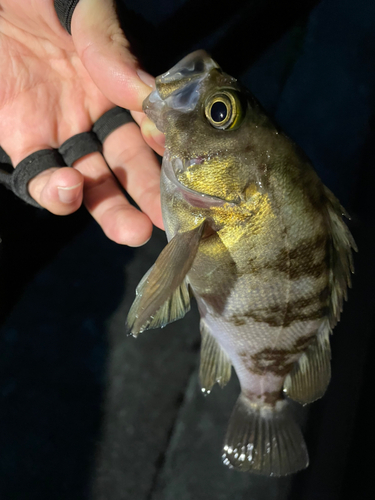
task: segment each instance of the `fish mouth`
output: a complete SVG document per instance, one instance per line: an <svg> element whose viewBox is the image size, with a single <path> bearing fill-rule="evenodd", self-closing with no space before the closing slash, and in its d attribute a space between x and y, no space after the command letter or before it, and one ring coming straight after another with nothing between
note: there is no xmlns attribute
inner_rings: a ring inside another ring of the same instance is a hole
<svg viewBox="0 0 375 500"><path fill-rule="evenodd" d="M173 109L182 112L188 112L194 109L199 99L199 88L202 81L211 70L215 68L220 69L219 65L203 50L198 50L188 55L165 73L156 78L156 88L145 100L143 104L143 110L161 132L165 132L165 113L169 110Z"/></svg>
<svg viewBox="0 0 375 500"><path fill-rule="evenodd" d="M189 166L193 164L198 164L202 161L200 158L187 160L182 160L179 158L170 158L169 154L166 150L163 160L163 172L168 179L178 190L182 196L191 206L199 208L207 208L238 205L238 200L229 200L192 190L179 181L176 174L185 170Z"/></svg>

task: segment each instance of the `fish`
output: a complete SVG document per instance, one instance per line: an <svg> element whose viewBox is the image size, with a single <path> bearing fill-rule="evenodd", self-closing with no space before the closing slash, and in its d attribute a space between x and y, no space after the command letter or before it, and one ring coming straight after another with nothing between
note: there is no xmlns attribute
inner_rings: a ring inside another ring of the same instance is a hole
<svg viewBox="0 0 375 500"><path fill-rule="evenodd" d="M255 97L234 78L225 73L205 51L199 50L185 57L167 72L156 78L156 87L143 103L144 112L165 135L166 141L161 173L161 206L168 243L136 289L136 296L127 317L128 331L135 337L149 329L161 327L184 317L194 296L200 315L201 346L199 375L202 392L208 395L215 384L224 387L230 379L233 366L240 383L241 391L230 418L222 452L223 463L231 468L269 476L287 476L308 467L309 459L303 435L290 410L288 398L304 405L323 397L331 377L330 335L340 316L354 270L352 253L358 249L342 216L348 216L340 203L320 179L307 156L270 118Z"/></svg>

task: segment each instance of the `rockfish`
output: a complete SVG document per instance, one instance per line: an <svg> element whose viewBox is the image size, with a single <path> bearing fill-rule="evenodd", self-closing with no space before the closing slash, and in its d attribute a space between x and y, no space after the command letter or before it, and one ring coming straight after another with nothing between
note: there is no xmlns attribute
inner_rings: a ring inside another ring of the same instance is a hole
<svg viewBox="0 0 375 500"><path fill-rule="evenodd" d="M241 383L241 392L230 419L223 450L223 463L241 470L276 476L291 474L308 466L308 455L301 430L289 412L286 396L303 404L310 403L323 395L330 380L330 351L329 336L339 317L353 270L352 255L355 243L342 218L345 213L339 202L320 180L306 156L271 120L251 93L223 71L204 51L197 51L181 60L177 65L156 79L156 88L144 102L144 111L167 138L161 173L161 195L164 224L169 242L137 288L136 297L128 316L129 331L135 336L147 329L161 327L184 316L189 309L191 294L196 298L200 314L201 348L200 381L203 392L208 393L216 382L222 387L230 380L232 364Z"/></svg>

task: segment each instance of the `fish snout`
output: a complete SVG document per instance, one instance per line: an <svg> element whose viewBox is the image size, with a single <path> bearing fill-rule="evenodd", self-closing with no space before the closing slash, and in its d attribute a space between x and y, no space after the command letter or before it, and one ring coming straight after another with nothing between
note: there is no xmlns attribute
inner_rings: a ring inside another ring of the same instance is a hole
<svg viewBox="0 0 375 500"><path fill-rule="evenodd" d="M185 57L169 70L156 78L156 85L164 86L164 85L173 83L176 84L182 80L188 80L206 75L211 69L220 67L204 50L198 50Z"/></svg>
<svg viewBox="0 0 375 500"><path fill-rule="evenodd" d="M156 78L156 88L143 103L143 110L147 115L155 124L160 131L165 132L165 115L170 111L176 111L185 113L193 110L196 106L200 96L200 85L204 79L212 69L220 67L204 50L198 50L188 55L165 73Z"/></svg>

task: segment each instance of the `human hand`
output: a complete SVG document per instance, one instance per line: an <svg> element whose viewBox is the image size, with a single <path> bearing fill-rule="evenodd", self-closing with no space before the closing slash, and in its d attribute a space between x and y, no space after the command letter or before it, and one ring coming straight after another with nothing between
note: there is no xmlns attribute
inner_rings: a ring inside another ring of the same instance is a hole
<svg viewBox="0 0 375 500"><path fill-rule="evenodd" d="M30 195L43 207L55 214L66 215L76 211L83 201L89 211L101 226L108 237L119 243L138 246L147 241L151 235L152 223L162 228L159 186L160 169L154 154L146 142L159 153L163 155L163 136L142 112L142 102L150 92L153 78L140 69L119 26L111 0L80 0L73 14L70 36L61 25L54 9L53 0L1 0L0 12L0 143L15 165L35 151L58 147L73 135L90 130L94 122L106 111L117 105L131 110L141 129L134 123L126 123L111 133L103 142L103 154L92 153L75 162L73 168L52 168L37 175L28 184ZM143 212L129 204L107 166L106 161L120 182Z"/></svg>

